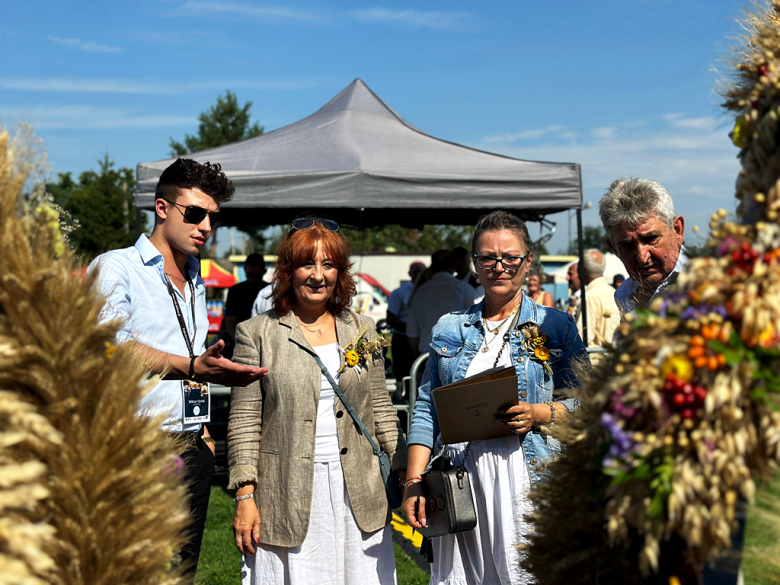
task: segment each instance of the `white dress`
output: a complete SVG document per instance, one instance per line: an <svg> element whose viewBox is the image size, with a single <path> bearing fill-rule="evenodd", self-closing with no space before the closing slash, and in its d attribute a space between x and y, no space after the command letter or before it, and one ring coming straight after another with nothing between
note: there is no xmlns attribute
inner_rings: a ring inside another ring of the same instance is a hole
<svg viewBox="0 0 780 585"><path fill-rule="evenodd" d="M370 534L363 533L357 525L347 491L340 462L334 410L334 391L323 374L317 420L312 503L308 532L302 545L290 548L260 544L256 546L256 553L242 558L241 577L243 585L396 585L394 551L390 526ZM336 380L340 362L338 347L336 343L314 347L327 369Z"/></svg>
<svg viewBox="0 0 780 585"><path fill-rule="evenodd" d="M534 583L533 577L520 568L521 554L516 545L527 543L526 535L532 529L522 518L534 510L528 498L530 479L519 434L511 436L472 442L465 466L469 474L477 517L477 526L471 531L432 538L434 561L431 567L431 584L460 585L525 585ZM511 319L507 319L485 353L478 351L468 369L466 378L492 368L500 349L503 335L509 327ZM453 464L461 465L466 442L445 447ZM512 365L508 343L504 348L496 367Z"/></svg>

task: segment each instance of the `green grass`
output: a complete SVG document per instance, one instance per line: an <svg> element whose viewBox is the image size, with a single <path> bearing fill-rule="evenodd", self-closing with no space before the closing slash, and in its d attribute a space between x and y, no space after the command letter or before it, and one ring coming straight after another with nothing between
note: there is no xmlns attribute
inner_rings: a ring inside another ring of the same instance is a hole
<svg viewBox="0 0 780 585"><path fill-rule="evenodd" d="M771 482L759 489L756 496L755 504L749 508L743 562L743 568L746 584L757 585L780 584L780 472L776 472Z"/></svg>
<svg viewBox="0 0 780 585"><path fill-rule="evenodd" d="M212 486L208 512L201 553L195 581L195 585L234 585L240 583L240 564L241 556L235 545L232 526L235 503L230 492L221 485L216 484ZM427 585L430 577L416 566L416 564L394 543L398 585Z"/></svg>

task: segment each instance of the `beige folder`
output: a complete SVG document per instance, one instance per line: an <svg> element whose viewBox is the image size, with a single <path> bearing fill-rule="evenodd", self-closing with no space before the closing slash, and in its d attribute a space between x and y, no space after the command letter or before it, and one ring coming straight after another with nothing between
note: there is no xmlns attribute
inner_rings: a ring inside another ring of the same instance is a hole
<svg viewBox="0 0 780 585"><path fill-rule="evenodd" d="M514 405L519 403L516 371L514 367L503 367L489 370L442 387L435 389L433 395L443 442L449 444L507 436L514 433L507 425L494 421L495 414L501 406Z"/></svg>

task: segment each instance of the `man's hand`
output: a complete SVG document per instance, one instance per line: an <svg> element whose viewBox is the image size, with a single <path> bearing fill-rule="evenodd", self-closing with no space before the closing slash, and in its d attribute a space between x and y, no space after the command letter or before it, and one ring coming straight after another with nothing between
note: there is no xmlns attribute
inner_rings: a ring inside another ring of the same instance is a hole
<svg viewBox="0 0 780 585"><path fill-rule="evenodd" d="M266 376L268 372L268 368L246 366L237 364L222 356L220 352L224 349L225 344L223 340L219 340L216 344L210 347L201 355L196 358L194 365L194 371L197 378L204 381L221 384L225 386L234 386L241 387L246 386Z"/></svg>

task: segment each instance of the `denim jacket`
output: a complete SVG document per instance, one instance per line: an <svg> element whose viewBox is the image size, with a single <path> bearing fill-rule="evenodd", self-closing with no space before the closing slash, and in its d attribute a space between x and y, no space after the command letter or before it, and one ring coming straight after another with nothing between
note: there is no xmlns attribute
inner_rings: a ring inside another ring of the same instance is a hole
<svg viewBox="0 0 780 585"><path fill-rule="evenodd" d="M519 400L531 403L546 403L551 400L562 402L569 411L575 408L577 400L566 396L569 390L576 388L577 380L573 365L578 362L585 368L589 362L585 348L572 317L560 311L536 304L523 292L523 300L516 326L510 336L511 357L517 373ZM450 313L442 317L434 327L430 353L415 407L407 444L419 444L433 449L437 456L442 448L437 415L432 395L434 389L464 378L472 360L484 342L484 330L482 318L484 301L464 311ZM520 436L532 484L542 479L549 463L559 456L561 448L557 440L535 427L529 432ZM535 324L550 338L547 345L550 351L549 364L553 372L551 377L533 351L523 348L523 335L520 330L525 326Z"/></svg>

